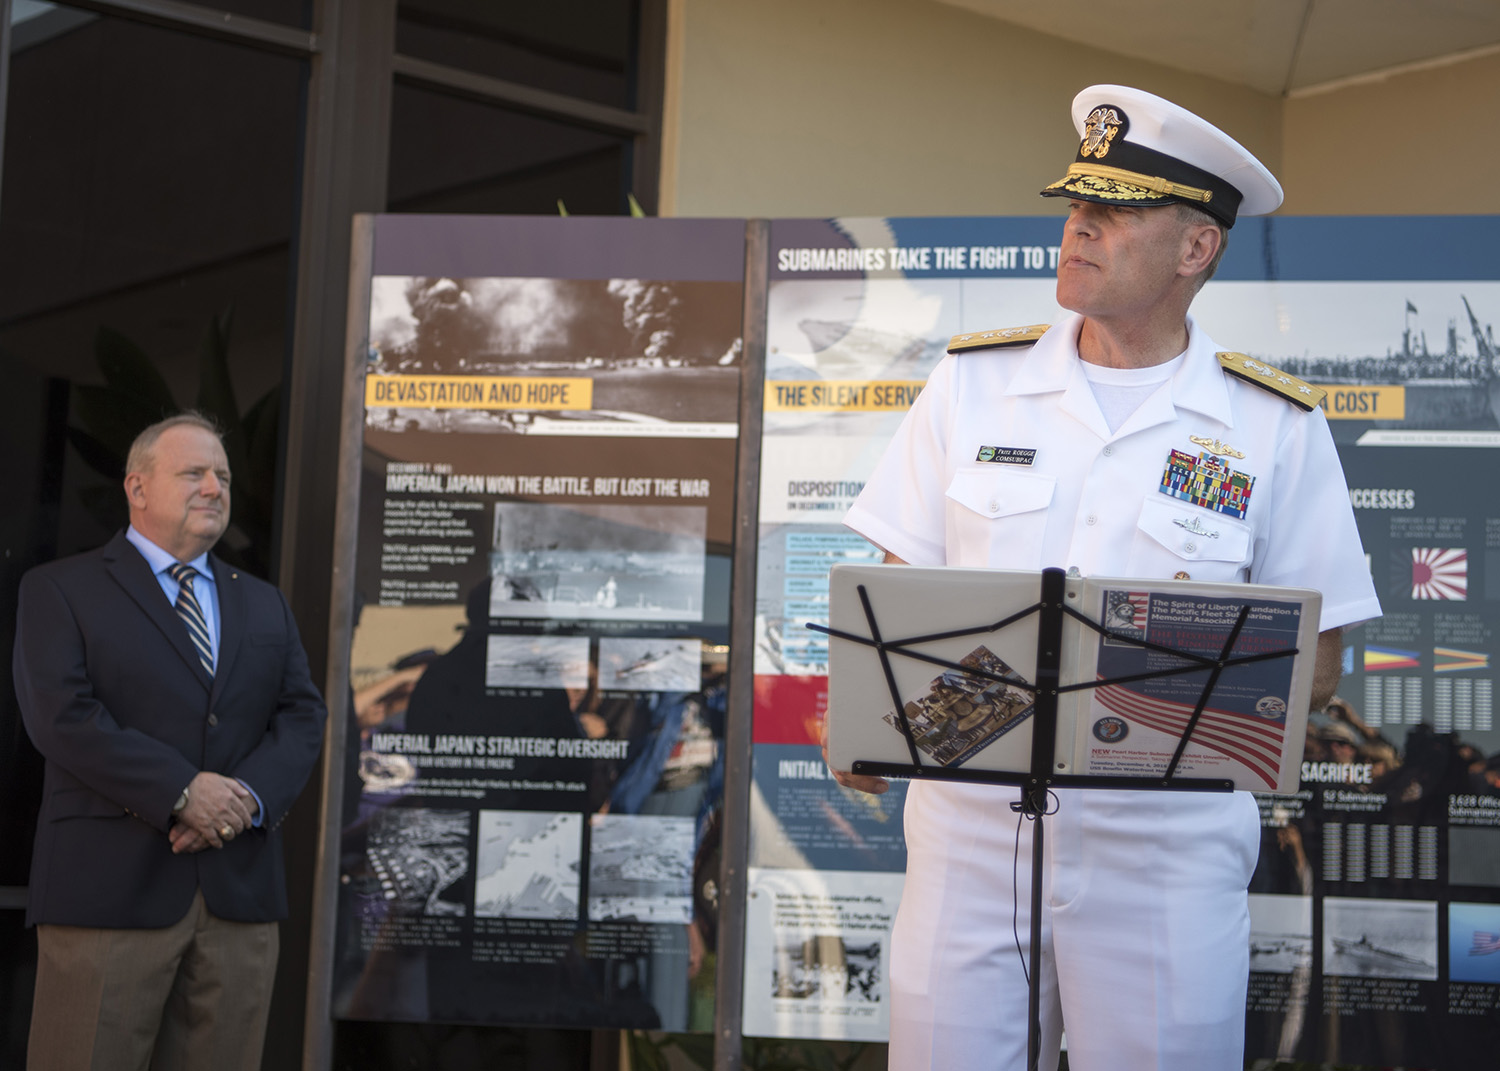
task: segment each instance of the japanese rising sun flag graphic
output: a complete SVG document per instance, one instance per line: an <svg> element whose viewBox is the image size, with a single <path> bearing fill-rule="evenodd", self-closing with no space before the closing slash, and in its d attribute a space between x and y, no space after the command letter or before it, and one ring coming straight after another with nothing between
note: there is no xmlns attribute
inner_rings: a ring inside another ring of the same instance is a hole
<svg viewBox="0 0 1500 1071"><path fill-rule="evenodd" d="M1465 600L1467 592L1467 553L1465 549L1451 548L1413 547L1411 553L1411 598L1421 600Z"/></svg>

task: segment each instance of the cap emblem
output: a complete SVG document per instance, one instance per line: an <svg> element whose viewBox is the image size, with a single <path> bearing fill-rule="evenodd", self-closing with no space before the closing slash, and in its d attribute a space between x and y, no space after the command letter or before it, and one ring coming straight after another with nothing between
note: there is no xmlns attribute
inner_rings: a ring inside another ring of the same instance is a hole
<svg viewBox="0 0 1500 1071"><path fill-rule="evenodd" d="M1098 159L1103 159L1107 154L1113 140L1125 122L1114 107L1101 106L1094 109L1086 119L1084 137L1079 154L1084 157L1093 156Z"/></svg>

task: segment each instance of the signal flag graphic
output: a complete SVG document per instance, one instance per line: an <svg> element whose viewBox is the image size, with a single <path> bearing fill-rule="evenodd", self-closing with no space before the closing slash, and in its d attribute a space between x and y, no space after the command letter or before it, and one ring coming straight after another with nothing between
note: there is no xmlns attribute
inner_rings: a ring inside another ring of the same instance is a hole
<svg viewBox="0 0 1500 1071"><path fill-rule="evenodd" d="M1434 660L1433 670L1438 673L1486 669L1490 666L1488 653L1436 646L1433 650Z"/></svg>
<svg viewBox="0 0 1500 1071"><path fill-rule="evenodd" d="M1363 667L1365 672L1402 669L1415 669L1420 667L1419 652L1371 645L1364 648Z"/></svg>

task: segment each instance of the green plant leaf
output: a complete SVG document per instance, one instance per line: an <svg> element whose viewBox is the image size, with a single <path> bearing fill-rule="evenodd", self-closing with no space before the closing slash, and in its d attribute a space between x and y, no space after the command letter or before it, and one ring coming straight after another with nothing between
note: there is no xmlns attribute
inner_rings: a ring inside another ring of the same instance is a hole
<svg viewBox="0 0 1500 1071"><path fill-rule="evenodd" d="M562 199L558 197L557 202L558 214L562 217L566 217L570 215Z"/></svg>
<svg viewBox="0 0 1500 1071"><path fill-rule="evenodd" d="M225 434L226 448L232 469L238 468L244 446L239 409L235 398L229 370L228 357L229 335L233 319L232 305L212 319L206 331L200 348L199 369L199 386L196 408L216 421Z"/></svg>
<svg viewBox="0 0 1500 1071"><path fill-rule="evenodd" d="M67 439L88 466L98 474L111 480L123 480L125 455L113 450L83 429L71 425L66 428Z"/></svg>
<svg viewBox="0 0 1500 1071"><path fill-rule="evenodd" d="M110 388L137 403L141 409L154 414L148 424L177 412L179 407L166 382L149 356L129 338L114 329L101 326L96 333L94 345L95 361Z"/></svg>
<svg viewBox="0 0 1500 1071"><path fill-rule="evenodd" d="M632 192L627 192L628 203L631 216L635 218L645 218L647 214L637 200Z"/></svg>
<svg viewBox="0 0 1500 1071"><path fill-rule="evenodd" d="M74 385L71 392L73 413L84 429L108 449L118 453L122 464L135 437L140 431L164 416L133 397L122 394L112 388L89 385Z"/></svg>

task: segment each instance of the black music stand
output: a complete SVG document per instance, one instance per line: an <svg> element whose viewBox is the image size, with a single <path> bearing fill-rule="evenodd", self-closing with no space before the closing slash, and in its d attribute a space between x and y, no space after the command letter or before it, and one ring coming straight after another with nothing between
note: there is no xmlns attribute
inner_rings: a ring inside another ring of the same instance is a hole
<svg viewBox="0 0 1500 1071"><path fill-rule="evenodd" d="M1177 778L1176 770L1226 668L1298 656L1299 646L1232 656L1253 604L1244 603L1216 658L1156 643L1106 626L1067 604L1065 572L1050 567L1041 571L1039 601L993 623L897 639L884 639L865 585L856 587L870 635L865 636L809 622L808 629L876 650L893 705L896 721L910 756L910 764L856 760L851 767L856 774L1020 785L1022 798L1011 806L1033 824L1030 941L1032 967L1028 971L1028 1068L1035 1071L1040 1058L1040 972L1035 969L1041 938L1041 873L1044 862L1044 820L1049 790L1062 787L1164 791L1231 791L1235 784L1228 778ZM1022 773L942 767L923 762L892 667L892 656L911 658L969 676L1000 682L1033 694L1030 767ZM1209 674L1166 768L1157 776L1059 774L1056 768L1056 740L1060 698L1071 692L1203 671ZM1182 665L1120 677L1068 683L1062 681L1064 624L1070 618L1103 637L1178 658ZM1035 682L940 658L913 648L936 641L997 632L1033 616L1038 616Z"/></svg>

